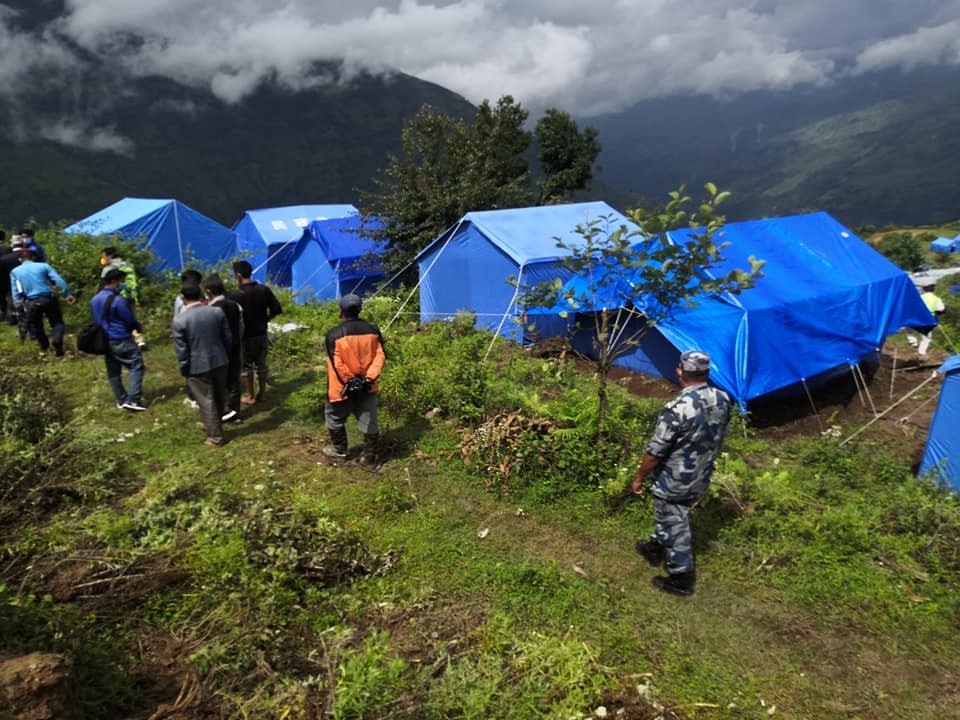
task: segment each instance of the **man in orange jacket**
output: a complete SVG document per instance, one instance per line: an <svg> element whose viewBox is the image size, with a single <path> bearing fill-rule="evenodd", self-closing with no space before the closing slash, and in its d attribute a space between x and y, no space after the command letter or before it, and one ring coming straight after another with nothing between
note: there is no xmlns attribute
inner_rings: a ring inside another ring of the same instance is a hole
<svg viewBox="0 0 960 720"><path fill-rule="evenodd" d="M327 333L326 338L328 392L325 410L325 420L332 444L324 448L322 453L331 458L347 458L348 444L345 424L348 417L354 415L365 441L361 461L365 465L374 466L378 464L379 431L377 413L378 380L385 364L385 355L382 337L376 325L359 318L363 300L353 293L342 296L339 304L341 322Z"/></svg>

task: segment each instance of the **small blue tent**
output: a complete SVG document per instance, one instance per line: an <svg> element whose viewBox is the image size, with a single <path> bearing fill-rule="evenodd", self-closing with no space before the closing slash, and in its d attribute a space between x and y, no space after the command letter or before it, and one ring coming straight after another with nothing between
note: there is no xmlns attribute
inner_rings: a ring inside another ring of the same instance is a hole
<svg viewBox="0 0 960 720"><path fill-rule="evenodd" d="M960 252L960 235L956 236L958 237L950 238L939 237L932 241L930 247L931 251L945 253L951 253Z"/></svg>
<svg viewBox="0 0 960 720"><path fill-rule="evenodd" d="M254 271L252 277L259 282L268 281L282 287L290 287L292 281L291 272L291 255L305 228L313 221L347 217L359 213L353 205L345 204L303 205L250 210L234 225L233 230L237 233L236 254L244 254L244 259L251 263Z"/></svg>
<svg viewBox="0 0 960 720"><path fill-rule="evenodd" d="M522 339L523 332L519 325L508 320L518 315L518 289L508 281L512 277L522 285L529 286L559 278L565 281L571 274L559 265L558 261L571 253L557 247L558 238L568 245L582 244L582 238L576 231L578 226L596 222L612 230L623 224L632 225L628 219L602 201L512 209L469 212L417 255L420 280L420 309L422 322L452 318L460 310L476 312L478 325L516 340ZM556 335L557 318L537 320L538 331Z"/></svg>
<svg viewBox="0 0 960 720"><path fill-rule="evenodd" d="M919 470L920 475L930 475L959 491L960 487L960 421L960 355L954 355L939 368L939 372L945 375L936 409L932 421L924 454Z"/></svg>
<svg viewBox="0 0 960 720"><path fill-rule="evenodd" d="M160 261L160 267L180 271L193 264L214 264L232 255L235 244L235 234L230 229L173 199L125 198L66 228L68 234L119 235L127 239L143 238L143 247L150 249Z"/></svg>
<svg viewBox="0 0 960 720"><path fill-rule="evenodd" d="M740 294L697 298L695 307L684 307L648 331L639 343L615 360L616 366L673 380L679 352L699 348L711 354L711 379L745 407L747 401L807 380L843 365L853 366L880 347L886 337L903 326L925 328L936 324L908 275L824 212L810 214L725 225L717 241L728 244L723 253L725 260L714 272L720 276L736 268L750 269L750 256L767 262L755 287ZM579 312L623 305L623 299L595 298L592 308L580 306ZM581 328L574 337L575 347L590 351L593 337ZM691 231L666 233L665 242L684 245ZM644 299L637 297L630 302L642 311ZM629 321L638 329L645 320L637 316ZM629 337L635 333L629 326L622 336ZM584 283L581 278L568 283Z"/></svg>
<svg viewBox="0 0 960 720"><path fill-rule="evenodd" d="M300 303L340 298L343 294L354 293L362 296L385 275L377 257L384 249L384 243L371 238L366 232L376 226L370 223L364 224L360 215L355 214L348 217L311 222L304 230L291 253L289 270L295 302Z"/></svg>

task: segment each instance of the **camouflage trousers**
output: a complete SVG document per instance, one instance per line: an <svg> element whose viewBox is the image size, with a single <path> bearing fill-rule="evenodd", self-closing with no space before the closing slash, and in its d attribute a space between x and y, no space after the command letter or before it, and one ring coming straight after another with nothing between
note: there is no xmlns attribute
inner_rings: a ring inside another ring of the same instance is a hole
<svg viewBox="0 0 960 720"><path fill-rule="evenodd" d="M654 532L650 540L661 545L666 552L666 568L669 573L674 574L692 571L694 567L692 548L692 537L690 523L691 504L678 504L654 497Z"/></svg>

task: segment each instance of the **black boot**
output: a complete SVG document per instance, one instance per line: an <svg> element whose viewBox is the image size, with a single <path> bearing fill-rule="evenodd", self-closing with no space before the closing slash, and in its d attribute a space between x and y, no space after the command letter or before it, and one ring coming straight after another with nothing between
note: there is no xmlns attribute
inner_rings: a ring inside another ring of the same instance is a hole
<svg viewBox="0 0 960 720"><path fill-rule="evenodd" d="M683 573L669 574L666 576L657 576L652 579L653 585L662 591L680 596L689 596L693 594L695 581L695 572L693 570Z"/></svg>
<svg viewBox="0 0 960 720"><path fill-rule="evenodd" d="M648 541L637 541L636 546L636 551L645 558L650 565L654 567L660 567L664 561L665 553L663 546L658 542L654 540Z"/></svg>
<svg viewBox="0 0 960 720"><path fill-rule="evenodd" d="M331 445L324 447L322 451L325 456L333 458L346 459L348 452L348 444L346 428L340 428L338 429L329 429L329 434Z"/></svg>
<svg viewBox="0 0 960 720"><path fill-rule="evenodd" d="M361 460L361 464L371 467L376 467L379 463L379 455L378 451L379 441L379 435L375 433L370 434L364 434L364 445Z"/></svg>

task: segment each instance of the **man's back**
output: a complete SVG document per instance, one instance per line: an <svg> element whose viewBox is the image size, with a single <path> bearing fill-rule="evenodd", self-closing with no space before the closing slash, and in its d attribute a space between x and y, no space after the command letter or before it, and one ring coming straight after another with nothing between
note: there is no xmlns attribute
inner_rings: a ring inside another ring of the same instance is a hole
<svg viewBox="0 0 960 720"><path fill-rule="evenodd" d="M275 297L270 288L254 281L250 281L241 284L236 292L231 295L231 299L238 303L243 308L243 313L246 339L267 336L268 320L282 312L282 307Z"/></svg>
<svg viewBox="0 0 960 720"><path fill-rule="evenodd" d="M654 433L646 448L649 453L663 459L654 476L653 494L659 497L684 499L694 497L705 490L712 474L714 463L730 421L732 403L725 391L703 383L685 388L660 411Z"/></svg>
<svg viewBox="0 0 960 720"><path fill-rule="evenodd" d="M228 353L233 341L226 317L221 309L194 303L186 307L174 320L172 325L176 354L182 368L192 375L200 374L229 364L229 357Z"/></svg>
<svg viewBox="0 0 960 720"><path fill-rule="evenodd" d="M69 292L67 285L58 273L48 264L37 261L25 261L11 271L11 284L18 293L29 298L53 294L51 283L55 284L65 293Z"/></svg>
<svg viewBox="0 0 960 720"><path fill-rule="evenodd" d="M7 293L10 289L10 272L20 265L18 257L14 252L10 251L0 256L0 292Z"/></svg>

